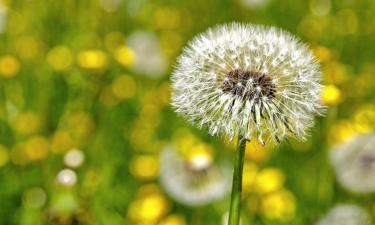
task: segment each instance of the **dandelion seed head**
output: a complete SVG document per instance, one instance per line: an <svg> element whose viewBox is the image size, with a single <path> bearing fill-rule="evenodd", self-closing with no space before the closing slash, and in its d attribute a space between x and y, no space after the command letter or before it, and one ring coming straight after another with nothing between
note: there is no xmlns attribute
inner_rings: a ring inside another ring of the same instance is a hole
<svg viewBox="0 0 375 225"><path fill-rule="evenodd" d="M186 158L182 155L171 145L165 148L162 152L160 158L160 176L161 184L169 195L177 201L183 204L191 206L196 206L208 204L223 197L228 193L230 186L230 168L225 165L220 165L214 164L212 159L209 155L203 154L194 154Z"/></svg>
<svg viewBox="0 0 375 225"><path fill-rule="evenodd" d="M346 142L335 147L331 152L331 162L335 170L338 182L345 188L350 191L357 193L370 193L375 192L375 179L374 181L375 173L375 133L371 133L355 137Z"/></svg>
<svg viewBox="0 0 375 225"><path fill-rule="evenodd" d="M331 210L316 223L316 225L370 225L370 219L369 215L365 210L360 207L356 205L346 204L340 204L331 209Z"/></svg>
<svg viewBox="0 0 375 225"><path fill-rule="evenodd" d="M212 159L209 155L205 154L194 154L190 157L191 158L187 160L186 165L188 168L190 170L194 172L201 173L206 171L212 164Z"/></svg>
<svg viewBox="0 0 375 225"><path fill-rule="evenodd" d="M206 127L211 135L224 135L230 139L239 134L251 139L259 139L261 143L279 142L286 137L295 137L303 140L307 135L309 128L313 126L313 117L317 114L322 114L324 110L320 100L322 87L320 83L321 74L319 66L310 50L289 33L276 28L245 24L232 23L215 27L199 35L190 42L181 55L172 76L173 89L172 104L177 112L184 116L192 123L202 127Z"/></svg>

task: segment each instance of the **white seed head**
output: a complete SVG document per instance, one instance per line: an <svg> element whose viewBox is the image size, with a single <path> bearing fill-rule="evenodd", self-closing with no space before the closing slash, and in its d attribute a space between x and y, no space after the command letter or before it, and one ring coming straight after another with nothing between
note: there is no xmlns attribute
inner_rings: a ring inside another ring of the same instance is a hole
<svg viewBox="0 0 375 225"><path fill-rule="evenodd" d="M370 218L367 212L359 206L346 204L341 204L343 205L338 205L333 208L323 217L315 224L317 225L370 225Z"/></svg>
<svg viewBox="0 0 375 225"><path fill-rule="evenodd" d="M228 166L212 164L212 162L203 157L197 157L190 161L183 158L172 146L167 146L162 152L160 158L160 180L162 185L168 194L177 201L183 204L191 206L198 206L208 204L226 196L230 188L230 169Z"/></svg>
<svg viewBox="0 0 375 225"><path fill-rule="evenodd" d="M336 146L331 152L331 162L335 170L338 182L345 188L350 191L357 193L371 193L375 192L375 133L358 136L341 145Z"/></svg>
<svg viewBox="0 0 375 225"><path fill-rule="evenodd" d="M172 103L176 111L184 116L191 122L201 127L207 127L211 135L224 135L230 139L239 134L249 139L255 138L267 143L275 141L280 142L284 137L291 136L303 140L307 135L308 128L313 126L313 118L315 114L323 114L324 108L319 100L322 88L320 84L321 73L320 68L310 50L290 34L279 29L255 25L233 23L215 27L194 38L184 50L172 75L173 90Z"/></svg>

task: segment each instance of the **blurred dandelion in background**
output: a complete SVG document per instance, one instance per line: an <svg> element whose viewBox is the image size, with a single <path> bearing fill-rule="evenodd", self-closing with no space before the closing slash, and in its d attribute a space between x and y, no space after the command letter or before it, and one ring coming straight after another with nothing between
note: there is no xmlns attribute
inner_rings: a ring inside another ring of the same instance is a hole
<svg viewBox="0 0 375 225"><path fill-rule="evenodd" d="M3 33L5 31L7 22L7 10L8 10L6 5L2 2L4 1L2 0L0 2L0 33Z"/></svg>
<svg viewBox="0 0 375 225"><path fill-rule="evenodd" d="M72 149L64 155L64 161L65 165L70 167L72 168L76 168L80 166L81 166L84 161L85 157L82 151L78 149Z"/></svg>
<svg viewBox="0 0 375 225"><path fill-rule="evenodd" d="M318 225L369 225L371 224L369 215L368 214L365 210L360 207L356 205L346 204L341 204L334 207L324 216L315 224Z"/></svg>
<svg viewBox="0 0 375 225"><path fill-rule="evenodd" d="M267 5L273 0L240 0L240 3L245 7L249 9L253 9L253 10L257 9L261 9L267 7Z"/></svg>
<svg viewBox="0 0 375 225"><path fill-rule="evenodd" d="M136 73L142 74L152 78L158 78L165 74L168 67L168 62L166 57L162 51L161 51L157 37L153 32L149 31L137 31L130 34L127 38L126 43L134 52L135 57L134 64L131 69Z"/></svg>
<svg viewBox="0 0 375 225"><path fill-rule="evenodd" d="M212 151L209 147L202 143L203 144L192 145L190 150L184 153L180 153L175 147L171 146L166 147L161 154L160 159L160 179L163 186L169 195L177 201L183 204L191 206L199 206L209 204L217 200L224 198L228 192L230 187L230 170L228 166L214 163L213 158Z"/></svg>
<svg viewBox="0 0 375 225"><path fill-rule="evenodd" d="M69 169L64 169L60 171L57 176L57 181L61 184L65 186L72 186L76 184L77 180L77 176L75 172L73 170Z"/></svg>
<svg viewBox="0 0 375 225"><path fill-rule="evenodd" d="M370 133L354 137L348 141L335 147L331 152L331 161L336 173L338 182L345 188L350 191L360 193L370 193L375 192L375 137L374 133Z"/></svg>

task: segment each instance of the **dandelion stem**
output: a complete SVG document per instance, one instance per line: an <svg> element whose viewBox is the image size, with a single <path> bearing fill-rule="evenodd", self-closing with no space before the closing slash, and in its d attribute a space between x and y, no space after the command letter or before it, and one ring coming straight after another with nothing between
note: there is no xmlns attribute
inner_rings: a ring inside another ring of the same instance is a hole
<svg viewBox="0 0 375 225"><path fill-rule="evenodd" d="M231 202L230 206L229 215L228 225L239 225L240 218L241 204L242 181L243 169L245 150L246 144L246 140L243 136L239 136L238 139L237 145L234 165L233 180L232 187Z"/></svg>

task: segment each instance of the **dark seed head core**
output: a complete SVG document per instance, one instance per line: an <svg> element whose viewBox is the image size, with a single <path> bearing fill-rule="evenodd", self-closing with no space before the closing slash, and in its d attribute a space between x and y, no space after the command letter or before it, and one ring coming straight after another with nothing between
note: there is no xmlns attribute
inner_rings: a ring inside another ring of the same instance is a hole
<svg viewBox="0 0 375 225"><path fill-rule="evenodd" d="M267 97L265 98L271 99L275 97L276 91L276 85L272 82L272 78L266 74L259 72L249 71L240 69L236 69L229 72L224 79L221 85L221 88L224 93L230 93L237 96L245 98L249 100L254 100L256 103L260 101L262 97Z"/></svg>
<svg viewBox="0 0 375 225"><path fill-rule="evenodd" d="M363 155L360 160L361 160L362 166L362 167L364 170L368 170L372 168L374 165L375 167L375 157L372 155Z"/></svg>

